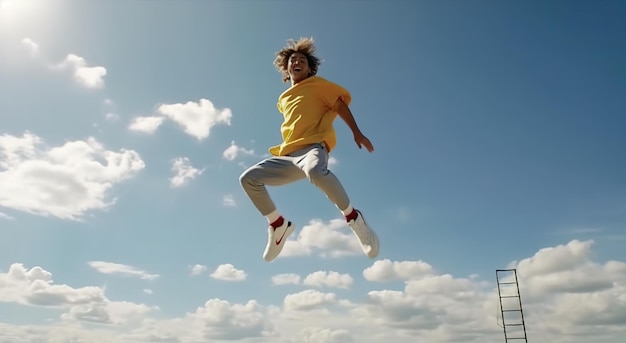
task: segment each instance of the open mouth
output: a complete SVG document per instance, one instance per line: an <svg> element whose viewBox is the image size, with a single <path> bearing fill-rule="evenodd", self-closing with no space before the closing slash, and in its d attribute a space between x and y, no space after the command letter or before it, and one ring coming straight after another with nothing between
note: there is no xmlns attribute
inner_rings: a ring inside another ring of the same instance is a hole
<svg viewBox="0 0 626 343"><path fill-rule="evenodd" d="M299 67L296 67L292 69L296 72L299 72L303 70Z"/></svg>

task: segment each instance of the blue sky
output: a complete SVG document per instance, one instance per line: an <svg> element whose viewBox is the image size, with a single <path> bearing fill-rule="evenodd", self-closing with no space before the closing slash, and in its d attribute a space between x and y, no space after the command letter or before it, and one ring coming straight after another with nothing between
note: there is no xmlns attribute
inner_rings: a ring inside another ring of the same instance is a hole
<svg viewBox="0 0 626 343"><path fill-rule="evenodd" d="M0 340L78 342L402 342L425 341L502 342L503 333L498 321L495 269L518 268L529 341L583 343L590 335L605 343L623 342L626 313L626 168L624 39L626 4L616 1L279 1L156 1L0 0ZM318 74L347 88L353 96L351 108L359 125L375 146L373 154L357 148L345 123L336 120L338 140L331 167L380 237L382 251L375 261L363 256L336 208L315 188L305 181L269 190L282 213L298 225L283 254L271 264L262 260L267 224L244 195L237 179L244 169L268 155L267 148L279 142L281 117L276 108L277 97L286 87L271 62L288 38L314 37L323 62Z"/></svg>

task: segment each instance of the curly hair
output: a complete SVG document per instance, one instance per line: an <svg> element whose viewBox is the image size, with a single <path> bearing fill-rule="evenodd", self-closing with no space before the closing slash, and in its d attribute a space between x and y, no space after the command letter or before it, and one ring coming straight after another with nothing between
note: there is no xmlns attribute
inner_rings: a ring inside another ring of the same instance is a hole
<svg viewBox="0 0 626 343"><path fill-rule="evenodd" d="M287 40L287 45L276 53L276 57L274 61L274 65L279 72L281 73L283 82L287 82L290 80L290 76L288 72L288 63L290 56L294 53L303 53L307 58L310 70L311 70L311 75L316 75L321 62L320 58L316 57L315 54L317 50L314 44L314 39L310 37L308 38L301 38L297 41L292 39Z"/></svg>

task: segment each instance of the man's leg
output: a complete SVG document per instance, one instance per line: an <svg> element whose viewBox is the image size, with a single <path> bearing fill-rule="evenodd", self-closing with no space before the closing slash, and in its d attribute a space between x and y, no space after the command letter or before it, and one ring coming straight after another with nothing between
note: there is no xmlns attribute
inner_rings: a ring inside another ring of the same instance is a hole
<svg viewBox="0 0 626 343"><path fill-rule="evenodd" d="M350 200L344 188L338 179L328 168L328 152L323 144L315 144L306 153L296 160L296 164L304 173L311 182L323 191L326 195L344 215L348 224L359 241L364 252L369 258L374 258L378 255L379 249L379 241L375 232L371 229L360 211L352 207Z"/></svg>
<svg viewBox="0 0 626 343"><path fill-rule="evenodd" d="M256 164L242 173L239 179L244 190L260 213L267 218L269 224L268 231L268 238L263 257L267 262L271 261L277 257L283 248L285 242L289 236L294 231L294 227L290 221L285 220L278 211L267 190L266 185L277 186L297 181L304 178L305 174L300 169L295 166L291 157L272 157Z"/></svg>
<svg viewBox="0 0 626 343"><path fill-rule="evenodd" d="M314 144L305 153L297 158L295 162L299 169L301 169L310 182L322 190L329 200L334 203L337 208L342 211L349 209L350 201L348 196L343 186L335 175L328 168L328 152L322 144Z"/></svg>
<svg viewBox="0 0 626 343"><path fill-rule="evenodd" d="M264 160L249 168L240 175L240 182L244 190L252 202L261 214L266 217L273 212L276 211L276 207L267 190L266 185L273 186L278 186L297 181L304 178L305 174L298 168L294 165L292 157L284 156L286 157L272 157Z"/></svg>

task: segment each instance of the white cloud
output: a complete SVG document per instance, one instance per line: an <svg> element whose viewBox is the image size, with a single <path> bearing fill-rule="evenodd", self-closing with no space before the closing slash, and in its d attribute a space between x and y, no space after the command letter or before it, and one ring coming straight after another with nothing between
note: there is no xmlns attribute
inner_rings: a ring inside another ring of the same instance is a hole
<svg viewBox="0 0 626 343"><path fill-rule="evenodd" d="M228 194L223 197L223 205L229 207L235 207L236 205L236 203L232 194Z"/></svg>
<svg viewBox="0 0 626 343"><path fill-rule="evenodd" d="M280 274L273 276L272 277L272 283L275 285L298 284L299 284L301 279L299 275L292 273L286 273L284 274Z"/></svg>
<svg viewBox="0 0 626 343"><path fill-rule="evenodd" d="M206 139L210 134L211 129L218 124L230 125L232 114L230 108L221 109L217 109L211 101L206 99L201 99L197 102L190 101L186 103L163 104L158 107L158 112L164 116L176 122L183 130L187 134L199 140Z"/></svg>
<svg viewBox="0 0 626 343"><path fill-rule="evenodd" d="M118 121L120 118L118 114L111 112L107 112L105 115L105 120L112 122Z"/></svg>
<svg viewBox="0 0 626 343"><path fill-rule="evenodd" d="M43 140L29 131L20 136L0 135L0 206L14 209L34 214L75 220L79 219L89 211L99 209L106 209L115 203L115 198L107 200L109 191L117 184L134 176L146 166L138 153L132 150L123 149L116 151L106 150L103 145L93 138L66 142L60 146L50 148L45 146Z"/></svg>
<svg viewBox="0 0 626 343"><path fill-rule="evenodd" d="M387 259L374 261L373 265L367 268L363 271L363 275L366 280L371 281L384 282L396 280L403 280L403 281L422 278L433 274L433 269L430 265L422 261L391 261Z"/></svg>
<svg viewBox="0 0 626 343"><path fill-rule="evenodd" d="M296 238L290 238L285 244L282 252L280 256L285 257L308 255L316 253L323 257L330 257L335 258L352 255L361 255L362 251L357 239L354 235L344 219L334 219L327 223L316 219L310 221L308 225L304 226ZM340 232L343 228L345 232Z"/></svg>
<svg viewBox="0 0 626 343"><path fill-rule="evenodd" d="M210 276L215 279L226 281L242 281L246 279L247 275L245 271L237 269L231 264L220 264L216 269Z"/></svg>
<svg viewBox="0 0 626 343"><path fill-rule="evenodd" d="M375 343L382 342L445 342L490 343L502 342L503 336L494 274L482 279L474 274L467 278L437 272L424 261L388 261L368 268L376 281L403 280L403 285L366 282L351 293L350 300L344 299L337 294L310 289L285 295L282 302L262 306L255 300L233 303L223 299L210 299L180 315L158 314L158 319L152 312L153 308L138 304L109 301L100 287L74 287L53 284L51 274L38 266L29 270L18 264L13 265L7 273L0 273L0 302L10 302L27 305L32 308L46 305L48 311L59 309L64 312L58 322L52 319L47 324L23 325L0 324L0 341L17 342L92 342L124 343L172 342L184 343L234 341L250 343L343 342ZM591 337L594 343L621 343L626 332L626 261L597 262L591 241L573 241L566 244L541 250L532 256L508 266L517 268L529 340L556 343L584 343ZM274 284L289 281L300 283L298 274L278 274L271 279ZM563 289L555 289L550 280L556 277L571 285ZM585 272L588 279L610 280L591 287L584 277L577 276ZM113 326L85 326L86 321L125 324Z"/></svg>
<svg viewBox="0 0 626 343"><path fill-rule="evenodd" d="M247 338L261 338L267 335L267 321L264 315L263 309L255 300L250 300L245 303L231 303L222 299L214 298L207 301L201 306L181 317L170 319L159 320L147 318L142 321L140 327L118 336L116 340L107 340L112 343L133 342L154 343L152 342L185 343L215 342L220 341L247 342Z"/></svg>
<svg viewBox="0 0 626 343"><path fill-rule="evenodd" d="M589 255L592 241L586 241L582 242L577 240L573 240L566 245L561 245L554 247L550 247L541 249L532 257L525 259L518 263L515 262L510 264L509 267L517 265L520 271L524 271L526 277L531 277L535 275L539 275L552 273L556 273L569 270L585 261Z"/></svg>
<svg viewBox="0 0 626 343"><path fill-rule="evenodd" d="M331 167L335 166L339 164L338 160L333 156L330 156L328 160L328 166Z"/></svg>
<svg viewBox="0 0 626 343"><path fill-rule="evenodd" d="M129 130L134 131L146 133L150 134L155 132L158 128L163 122L164 118L155 116L148 116L146 117L137 117L133 118L128 126Z"/></svg>
<svg viewBox="0 0 626 343"><path fill-rule="evenodd" d="M303 284L305 285L317 287L326 287L347 289L351 287L354 281L352 277L348 274L341 274L337 272L331 271L318 271L310 274L304 279Z"/></svg>
<svg viewBox="0 0 626 343"><path fill-rule="evenodd" d="M330 304L336 303L337 299L335 293L325 293L315 290L308 289L297 293L286 295L283 303L286 310L307 311L323 307Z"/></svg>
<svg viewBox="0 0 626 343"><path fill-rule="evenodd" d="M28 37L21 40L22 44L27 48L31 55L32 56L36 55L39 51L39 45L34 41L30 38L29 39Z"/></svg>
<svg viewBox="0 0 626 343"><path fill-rule="evenodd" d="M151 274L147 272L128 265L109 262L97 261L92 261L87 264L93 268L97 271L104 274L117 274L129 276L135 276L147 280L153 280L158 278L160 276L157 274Z"/></svg>
<svg viewBox="0 0 626 343"><path fill-rule="evenodd" d="M188 157L180 157L175 159L172 163L171 171L174 175L170 179L170 185L173 187L180 187L196 177L202 174L205 169L200 170L192 166Z"/></svg>
<svg viewBox="0 0 626 343"><path fill-rule="evenodd" d="M101 66L94 66L96 67L89 66L84 58L74 54L68 54L64 60L59 64L53 67L57 69L70 69L73 73L74 80L81 85L88 88L103 88L105 85L104 78L107 74L106 68Z"/></svg>
<svg viewBox="0 0 626 343"><path fill-rule="evenodd" d="M196 265L190 267L190 275L195 276L199 275L203 273L207 270L207 267L203 265L198 264L194 264Z"/></svg>
<svg viewBox="0 0 626 343"><path fill-rule="evenodd" d="M153 294L153 291L150 289L145 289L142 291L146 294L151 295Z"/></svg>
<svg viewBox="0 0 626 343"><path fill-rule="evenodd" d="M117 302L103 301L105 302L91 303L80 305L72 306L69 311L61 316L62 319L96 323L117 324L124 324L130 320L137 318L141 318L153 309L145 305L128 302Z"/></svg>
<svg viewBox="0 0 626 343"><path fill-rule="evenodd" d="M343 343L354 342L351 334L346 330L339 329L335 330L327 328L315 327L306 327L301 330L298 335L291 341L295 343L300 343L304 342L309 343Z"/></svg>
<svg viewBox="0 0 626 343"><path fill-rule="evenodd" d="M190 334L181 341L196 342L208 342L216 340L226 340L235 341L239 339L250 337L261 337L265 329L265 319L261 308L256 301L249 301L244 304L231 304L227 301L219 299L210 299L205 303L203 307L200 307L194 312L186 316L185 321L190 324L189 330Z"/></svg>
<svg viewBox="0 0 626 343"><path fill-rule="evenodd" d="M86 330L80 326L72 325L66 322L56 322L52 324L40 325L13 325L6 323L0 323L0 341L14 343L29 343L38 342L61 343L71 342L74 343L80 342L99 343L122 343L113 332L109 331L107 327L93 328Z"/></svg>
<svg viewBox="0 0 626 343"><path fill-rule="evenodd" d="M90 286L78 288L73 288L67 285L61 285L53 284L51 273L40 267L34 267L30 269L25 268L23 264L16 263L11 265L7 273L0 273L0 302L11 302L30 306L62 309L68 311L61 316L62 319L93 322L119 324L123 323L146 314L155 309L142 304L137 304L130 302L117 302L107 299L102 288Z"/></svg>
<svg viewBox="0 0 626 343"><path fill-rule="evenodd" d="M230 161L232 161L237 158L240 154L249 155L254 155L254 150L250 149L246 149L237 145L232 140L230 146L223 151L223 157Z"/></svg>
<svg viewBox="0 0 626 343"><path fill-rule="evenodd" d="M0 219L9 220L15 220L15 218L3 212L0 212Z"/></svg>
<svg viewBox="0 0 626 343"><path fill-rule="evenodd" d="M517 268L518 277L525 280L524 288L526 300L542 302L544 297L554 294L558 295L567 294L585 294L589 293L598 295L610 293L615 291L616 281L626 288L626 263L611 260L604 265L591 261L592 254L591 249L593 241L586 241L572 240L567 244L541 249L534 256L510 264L508 268Z"/></svg>

